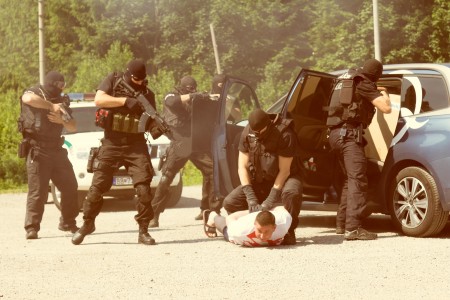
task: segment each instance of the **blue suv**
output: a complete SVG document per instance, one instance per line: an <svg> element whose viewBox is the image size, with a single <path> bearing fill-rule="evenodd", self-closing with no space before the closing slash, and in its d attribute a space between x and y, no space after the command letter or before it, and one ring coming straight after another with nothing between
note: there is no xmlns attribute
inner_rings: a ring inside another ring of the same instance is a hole
<svg viewBox="0 0 450 300"><path fill-rule="evenodd" d="M450 64L399 64L384 66L383 74L376 85L385 87L390 95L392 106L392 114L376 113L371 124L365 131L369 186L367 216L373 213L389 214L399 231L408 236L425 237L438 234L447 223L450 207ZM339 202L340 182L341 175L335 158L329 149L326 134L327 113L322 109L328 105L335 79L343 72L325 73L302 69L293 84L288 94L270 108L268 112L277 113L293 119L301 147L299 153L304 185L302 209L336 211ZM193 114L197 116L194 126L193 148L212 148L215 166L216 193L222 198L239 184L237 168L238 145L240 134L247 123L248 113L260 104L254 91L245 81L228 76L223 92L217 101L206 104L199 103Z"/></svg>

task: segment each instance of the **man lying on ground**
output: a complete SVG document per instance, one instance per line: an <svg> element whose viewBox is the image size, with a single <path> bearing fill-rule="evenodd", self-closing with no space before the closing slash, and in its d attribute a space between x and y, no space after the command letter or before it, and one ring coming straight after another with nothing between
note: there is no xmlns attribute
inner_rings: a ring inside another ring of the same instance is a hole
<svg viewBox="0 0 450 300"><path fill-rule="evenodd" d="M278 206L269 211L264 211L249 213L248 210L235 212L225 217L218 215L215 211L205 210L203 220L205 234L210 238L217 237L217 230L222 233L226 241L239 245L248 247L271 246L280 245L289 229L292 221L292 217L284 207Z"/></svg>

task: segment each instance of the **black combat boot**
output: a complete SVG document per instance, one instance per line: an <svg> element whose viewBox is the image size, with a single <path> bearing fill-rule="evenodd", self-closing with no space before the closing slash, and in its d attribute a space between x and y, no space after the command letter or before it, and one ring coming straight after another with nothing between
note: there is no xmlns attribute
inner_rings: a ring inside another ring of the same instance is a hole
<svg viewBox="0 0 450 300"><path fill-rule="evenodd" d="M148 232L148 226L146 225L144 226L140 226L139 228L138 243L140 244L151 245L155 245L156 243L155 241Z"/></svg>
<svg viewBox="0 0 450 300"><path fill-rule="evenodd" d="M150 222L148 227L150 228L154 228L159 227L159 219L160 213L156 213L155 211L153 219Z"/></svg>
<svg viewBox="0 0 450 300"><path fill-rule="evenodd" d="M82 243L84 239L85 236L90 234L94 232L95 230L95 225L94 221L85 221L83 225L79 230L75 232L72 238L72 242L74 245L78 245Z"/></svg>

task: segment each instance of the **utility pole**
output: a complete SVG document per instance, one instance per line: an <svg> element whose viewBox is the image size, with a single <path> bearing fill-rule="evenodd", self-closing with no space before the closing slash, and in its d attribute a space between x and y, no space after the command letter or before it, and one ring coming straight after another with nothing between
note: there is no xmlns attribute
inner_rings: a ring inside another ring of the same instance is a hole
<svg viewBox="0 0 450 300"><path fill-rule="evenodd" d="M217 44L216 43L214 31L213 25L211 22L210 27L211 35L214 52L215 59L217 71L217 74L221 74L222 73L220 65L219 57L217 48Z"/></svg>
<svg viewBox="0 0 450 300"><path fill-rule="evenodd" d="M44 85L45 68L44 41L44 0L38 0L38 17L39 39L39 80L41 85Z"/></svg>
<svg viewBox="0 0 450 300"><path fill-rule="evenodd" d="M374 44L375 54L375 58L381 62L382 61L381 57L380 44L379 27L378 18L378 0L373 0L373 14L374 34Z"/></svg>

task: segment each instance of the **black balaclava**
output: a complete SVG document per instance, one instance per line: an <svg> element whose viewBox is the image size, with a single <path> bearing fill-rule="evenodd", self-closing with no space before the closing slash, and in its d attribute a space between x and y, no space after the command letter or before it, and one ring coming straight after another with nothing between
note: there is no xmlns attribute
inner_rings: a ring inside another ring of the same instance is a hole
<svg viewBox="0 0 450 300"><path fill-rule="evenodd" d="M365 62L361 72L362 72L362 74L369 78L372 82L376 82L381 77L383 69L381 62L375 59L370 59Z"/></svg>
<svg viewBox="0 0 450 300"><path fill-rule="evenodd" d="M257 108L250 113L249 118L249 124L256 137L262 139L267 135L270 130L271 119L267 113L261 109ZM266 127L268 128L262 133L258 132L261 130Z"/></svg>
<svg viewBox="0 0 450 300"><path fill-rule="evenodd" d="M147 76L145 64L140 60L132 60L127 64L127 68L125 74L125 78L126 82L130 84L133 88L137 89L142 88L142 85L137 84L132 81L131 77L136 80L140 81L141 80L145 80L146 76Z"/></svg>
<svg viewBox="0 0 450 300"><path fill-rule="evenodd" d="M44 89L48 94L50 98L55 98L60 96L63 90L58 87L57 82L65 82L64 76L60 73L56 71L51 71L49 72L48 72L44 79L44 83L43 87Z"/></svg>
<svg viewBox="0 0 450 300"><path fill-rule="evenodd" d="M180 84L178 88L178 89L181 93L182 94L187 94L196 92L197 86L197 84L194 78L190 76L185 76L180 80Z"/></svg>
<svg viewBox="0 0 450 300"><path fill-rule="evenodd" d="M225 75L221 74L216 74L213 78L212 83L211 94L221 94L222 90L223 87L220 87L219 84L221 83L223 84L225 80Z"/></svg>

